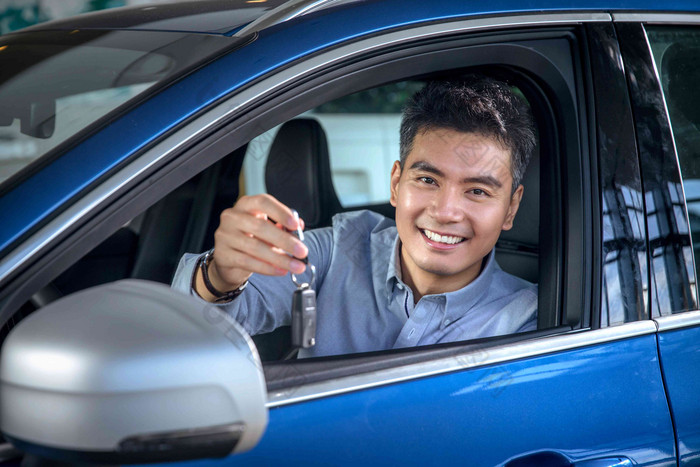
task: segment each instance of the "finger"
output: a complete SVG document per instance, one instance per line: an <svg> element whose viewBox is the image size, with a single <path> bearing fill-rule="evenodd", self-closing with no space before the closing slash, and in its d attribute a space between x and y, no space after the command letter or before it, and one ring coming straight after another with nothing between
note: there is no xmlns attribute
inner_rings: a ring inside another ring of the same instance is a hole
<svg viewBox="0 0 700 467"><path fill-rule="evenodd" d="M222 239L220 243L222 252L218 260L223 267L247 269L250 264L249 258L262 262L279 269L285 273L289 271L298 274L302 273L305 269L305 264L294 258L289 256L283 251L255 237L245 236ZM258 271L249 270L252 272L262 272Z"/></svg>
<svg viewBox="0 0 700 467"><path fill-rule="evenodd" d="M282 276L288 273L288 271L274 266L270 264L247 255L244 255L239 252L232 252L232 258L234 263L240 265L239 268L253 273L274 276ZM219 276L224 280L231 283L236 280L233 274L237 271L235 267L228 267L215 263Z"/></svg>
<svg viewBox="0 0 700 467"><path fill-rule="evenodd" d="M215 240L224 243L233 242L253 237L264 242L269 246L276 247L282 250L289 255L299 258L305 258L308 254L308 248L294 235L288 232L281 230L271 223L266 220L254 216L242 214L231 211L222 213L222 219L220 227L215 234ZM237 244L233 243L231 246L236 249L246 251Z"/></svg>
<svg viewBox="0 0 700 467"><path fill-rule="evenodd" d="M259 195L241 198L234 207L253 213L261 213L266 215L270 218L279 223L289 230L295 230L300 226L291 209L272 196L267 194Z"/></svg>

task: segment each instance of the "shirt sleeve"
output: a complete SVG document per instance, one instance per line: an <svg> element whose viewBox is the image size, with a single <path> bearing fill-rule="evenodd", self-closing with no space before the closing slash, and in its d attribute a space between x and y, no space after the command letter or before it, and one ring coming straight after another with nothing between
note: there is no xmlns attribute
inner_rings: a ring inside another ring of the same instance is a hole
<svg viewBox="0 0 700 467"><path fill-rule="evenodd" d="M270 332L277 328L291 323L291 312L292 294L296 288L289 274L282 276L269 276L254 274L242 294L231 302L216 305L239 322L250 335ZM330 264L333 240L333 232L329 227L305 232L305 243L309 250L309 262L316 267L316 278L312 287L316 290L321 288ZM192 289L192 279L199 255L187 253L181 258L171 285L174 289L182 291L203 300ZM309 282L311 278L310 267L305 272L297 277L298 282Z"/></svg>

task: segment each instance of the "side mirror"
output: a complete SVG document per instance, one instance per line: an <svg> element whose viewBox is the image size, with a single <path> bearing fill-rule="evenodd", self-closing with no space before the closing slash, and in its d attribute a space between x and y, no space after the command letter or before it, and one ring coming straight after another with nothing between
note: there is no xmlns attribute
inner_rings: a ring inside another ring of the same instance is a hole
<svg viewBox="0 0 700 467"><path fill-rule="evenodd" d="M68 462L109 463L158 462L222 456L248 450L257 444L267 426L266 389L261 362L252 341L239 324L212 306L175 291L164 285L144 281L126 280L89 289L63 298L35 312L19 324L6 339L0 357L0 429L5 437L20 450L36 456Z"/></svg>

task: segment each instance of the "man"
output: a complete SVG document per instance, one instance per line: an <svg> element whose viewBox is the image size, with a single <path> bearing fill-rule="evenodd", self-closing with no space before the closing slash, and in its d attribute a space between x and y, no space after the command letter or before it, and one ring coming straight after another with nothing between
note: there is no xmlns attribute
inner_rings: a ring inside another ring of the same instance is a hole
<svg viewBox="0 0 700 467"><path fill-rule="evenodd" d="M291 322L291 299L295 286L286 273L303 274L307 266L300 259L306 258L317 267L317 345L299 352L302 357L350 353L463 340L536 329L537 286L502 271L495 262L493 250L501 231L511 229L524 190L520 182L535 143L533 123L525 103L503 83L473 75L461 82L437 81L429 83L408 102L401 123L400 160L394 163L391 174L391 204L396 208L395 223L369 210L335 215L332 227L306 232L304 244L284 229L303 228L303 221L295 219L291 209L267 194L241 198L232 208L223 211L212 254L206 256L184 255L172 285L213 302L217 301L252 334L267 332Z"/></svg>

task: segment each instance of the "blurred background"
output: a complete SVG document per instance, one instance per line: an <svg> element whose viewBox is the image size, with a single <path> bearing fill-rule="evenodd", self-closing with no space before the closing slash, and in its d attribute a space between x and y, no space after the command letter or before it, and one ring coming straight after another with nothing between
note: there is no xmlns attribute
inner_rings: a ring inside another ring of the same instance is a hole
<svg viewBox="0 0 700 467"><path fill-rule="evenodd" d="M0 35L46 21L68 17L83 13L117 7L132 5L138 5L160 3L164 3L169 0L0 0Z"/></svg>

